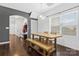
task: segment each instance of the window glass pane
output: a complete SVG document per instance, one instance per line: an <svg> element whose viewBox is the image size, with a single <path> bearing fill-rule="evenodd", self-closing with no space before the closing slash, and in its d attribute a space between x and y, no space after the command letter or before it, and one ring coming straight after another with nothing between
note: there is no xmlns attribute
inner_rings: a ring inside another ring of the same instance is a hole
<svg viewBox="0 0 79 59"><path fill-rule="evenodd" d="M62 29L62 34L65 35L76 35L76 13L64 13L66 14L62 15L61 19L62 17L61 21Z"/></svg>

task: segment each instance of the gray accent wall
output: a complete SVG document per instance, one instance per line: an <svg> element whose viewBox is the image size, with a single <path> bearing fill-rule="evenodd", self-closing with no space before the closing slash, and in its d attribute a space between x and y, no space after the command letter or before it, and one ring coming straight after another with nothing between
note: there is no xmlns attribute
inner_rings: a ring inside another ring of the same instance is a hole
<svg viewBox="0 0 79 59"><path fill-rule="evenodd" d="M31 15L28 13L23 12L13 9L8 8L6 7L0 6L0 42L10 41L9 40L9 29L5 29L5 27L9 27L9 16L13 15L17 15L22 16L26 18L27 18L28 22L28 37L30 37L31 33L31 20L29 16Z"/></svg>
<svg viewBox="0 0 79 59"><path fill-rule="evenodd" d="M8 28L9 24L9 16L6 14L0 14L0 42L4 42L9 40L9 29L6 29L7 26Z"/></svg>

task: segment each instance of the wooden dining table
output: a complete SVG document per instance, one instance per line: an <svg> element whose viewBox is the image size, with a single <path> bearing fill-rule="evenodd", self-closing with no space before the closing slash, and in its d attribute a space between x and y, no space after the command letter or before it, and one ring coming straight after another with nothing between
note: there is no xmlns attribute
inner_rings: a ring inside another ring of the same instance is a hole
<svg viewBox="0 0 79 59"><path fill-rule="evenodd" d="M57 50L57 38L61 37L63 36L59 34L55 34L45 33L40 33L36 32L38 33L35 32L33 33L32 34L32 39L34 39L36 35L37 37L38 35L40 42L42 40L41 37L42 37L46 38L46 42L44 43L49 44L48 42L51 38L52 41L53 38L55 47L55 53Z"/></svg>

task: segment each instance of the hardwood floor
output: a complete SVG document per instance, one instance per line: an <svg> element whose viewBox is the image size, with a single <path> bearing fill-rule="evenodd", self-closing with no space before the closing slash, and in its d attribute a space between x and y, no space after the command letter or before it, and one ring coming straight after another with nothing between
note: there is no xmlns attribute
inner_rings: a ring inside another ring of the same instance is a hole
<svg viewBox="0 0 79 59"><path fill-rule="evenodd" d="M27 50L27 46L26 48L25 44L23 40L18 38L18 37L14 35L10 35L10 44L2 45L0 45L0 56L42 56L40 54L36 53L37 52L33 50L29 52ZM79 56L79 51L74 50L63 46L57 45L57 51L56 56ZM51 54L52 57L54 55L55 57L55 53Z"/></svg>
<svg viewBox="0 0 79 59"><path fill-rule="evenodd" d="M28 54L23 45L24 44L23 40L20 39L14 35L10 35L10 44L11 42L10 47L10 54L12 55L16 55L14 56L18 55L16 56L22 56L27 55L28 57Z"/></svg>

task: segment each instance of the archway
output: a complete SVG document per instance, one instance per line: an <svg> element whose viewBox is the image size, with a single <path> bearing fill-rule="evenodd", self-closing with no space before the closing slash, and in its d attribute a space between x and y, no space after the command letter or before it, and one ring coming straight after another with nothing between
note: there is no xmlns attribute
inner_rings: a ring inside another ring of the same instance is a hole
<svg viewBox="0 0 79 59"><path fill-rule="evenodd" d="M16 47L18 47L17 43L18 41L19 43L18 44L21 45L23 43L19 42L19 40L23 40L22 41L24 40L19 37L23 37L22 32L23 27L26 22L28 26L28 22L26 18L22 16L16 15L11 15L9 18L9 27L10 27L9 31L9 35L10 47L10 53L13 55L19 54L14 50L19 48ZM27 30L27 32L28 32L28 31Z"/></svg>
<svg viewBox="0 0 79 59"><path fill-rule="evenodd" d="M23 26L25 22L26 22L28 26L28 22L26 18L22 16L16 15L11 15L9 18L9 28L10 26L9 34L11 35L15 35L19 37L21 35Z"/></svg>

